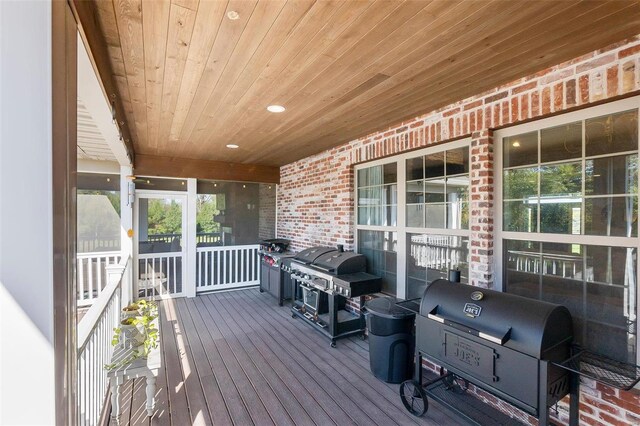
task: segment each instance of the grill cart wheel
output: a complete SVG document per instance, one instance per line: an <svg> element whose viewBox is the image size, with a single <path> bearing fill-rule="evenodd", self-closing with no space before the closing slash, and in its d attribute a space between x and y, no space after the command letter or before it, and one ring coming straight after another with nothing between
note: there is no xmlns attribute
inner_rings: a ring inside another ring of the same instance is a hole
<svg viewBox="0 0 640 426"><path fill-rule="evenodd" d="M406 409L412 414L417 417L420 417L428 411L428 402L426 394L423 388L416 382L412 380L405 380L400 386L399 390L402 402Z"/></svg>
<svg viewBox="0 0 640 426"><path fill-rule="evenodd" d="M452 391L457 394L463 394L467 391L468 387L468 381L465 379L455 375L451 374L443 377L443 382L447 390Z"/></svg>

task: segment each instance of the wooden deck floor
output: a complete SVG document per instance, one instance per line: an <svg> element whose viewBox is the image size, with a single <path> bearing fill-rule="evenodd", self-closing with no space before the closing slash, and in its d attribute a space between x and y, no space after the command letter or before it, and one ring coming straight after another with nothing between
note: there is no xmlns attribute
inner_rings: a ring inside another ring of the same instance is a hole
<svg viewBox="0 0 640 426"><path fill-rule="evenodd" d="M163 368L157 382L156 411L152 418L146 418L144 382L139 380L126 382L123 386L121 425L131 424L176 425L325 425L451 425L460 424L459 419L431 400L429 412L421 420L409 415L403 407L398 394L398 386L379 381L369 372L368 343L358 338L340 340L336 349L330 348L329 341L300 321L291 317L288 306L279 307L274 298L255 289L212 294L189 299L168 300L161 303Z"/></svg>

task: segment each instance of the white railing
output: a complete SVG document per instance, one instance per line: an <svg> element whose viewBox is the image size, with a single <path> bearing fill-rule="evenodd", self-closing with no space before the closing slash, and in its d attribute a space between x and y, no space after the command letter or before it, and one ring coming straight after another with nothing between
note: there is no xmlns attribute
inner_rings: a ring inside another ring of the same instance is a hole
<svg viewBox="0 0 640 426"><path fill-rule="evenodd" d="M182 252L168 252L166 253L151 253L139 254L137 257L137 266L136 297L141 298L148 299L172 297L179 297L183 295L183 256Z"/></svg>
<svg viewBox="0 0 640 426"><path fill-rule="evenodd" d="M111 343L114 328L118 325L122 306L129 302L131 283L131 259L130 258L108 268L108 283L78 325L78 357L77 416L79 425L97 425L101 417L108 389L108 381L104 365L109 363L113 352L113 347Z"/></svg>
<svg viewBox="0 0 640 426"><path fill-rule="evenodd" d="M221 243L223 240L223 233L216 232L214 233L200 233L196 234L196 243ZM163 242L170 243L176 238L181 239L183 234L171 233L169 234L151 234L147 236L147 241L152 242Z"/></svg>
<svg viewBox="0 0 640 426"><path fill-rule="evenodd" d="M106 267L109 265L118 264L121 259L121 255L119 251L116 252L101 252L81 253L77 254L77 287L78 291L77 298L77 305L81 307L91 305L100 295L107 284L106 273Z"/></svg>
<svg viewBox="0 0 640 426"><path fill-rule="evenodd" d="M79 236L77 240L77 249L79 253L86 253L100 251L104 251L111 248L114 252L120 250L121 240L119 236L114 238L92 238L94 239Z"/></svg>
<svg viewBox="0 0 640 426"><path fill-rule="evenodd" d="M240 246L208 247L197 247L196 252L196 291L200 292L241 287L259 284L259 258L258 253L259 245L242 245Z"/></svg>

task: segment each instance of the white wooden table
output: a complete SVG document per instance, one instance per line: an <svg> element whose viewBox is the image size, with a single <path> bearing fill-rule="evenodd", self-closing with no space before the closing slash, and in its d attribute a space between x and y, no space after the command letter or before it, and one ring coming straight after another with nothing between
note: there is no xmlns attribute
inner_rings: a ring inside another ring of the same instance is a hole
<svg viewBox="0 0 640 426"><path fill-rule="evenodd" d="M107 373L110 380L111 392L112 418L118 420L120 413L120 394L119 389L125 380L145 377L146 383L146 395L147 399L146 403L147 415L152 417L155 406L155 384L161 365L160 341L158 347L152 350L146 359L137 359L131 363L112 370ZM117 363L125 359L131 355L132 349L120 345L115 349L111 363ZM156 319L153 324L159 329L158 319Z"/></svg>

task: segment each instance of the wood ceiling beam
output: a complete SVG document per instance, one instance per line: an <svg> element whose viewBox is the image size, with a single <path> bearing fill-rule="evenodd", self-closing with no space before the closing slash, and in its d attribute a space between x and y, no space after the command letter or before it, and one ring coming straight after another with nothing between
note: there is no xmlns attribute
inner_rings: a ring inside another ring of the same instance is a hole
<svg viewBox="0 0 640 426"><path fill-rule="evenodd" d="M78 26L78 30L86 48L90 60L97 75L106 100L115 111L115 118L128 154L131 161L135 162L135 152L133 146L133 141L122 101L116 85L105 38L102 32L99 20L95 12L93 1L71 0L70 4Z"/></svg>
<svg viewBox="0 0 640 426"><path fill-rule="evenodd" d="M205 160L137 154L134 172L141 176L159 176L185 178L192 178L216 180L250 182L279 184L280 178L280 171L279 167Z"/></svg>

